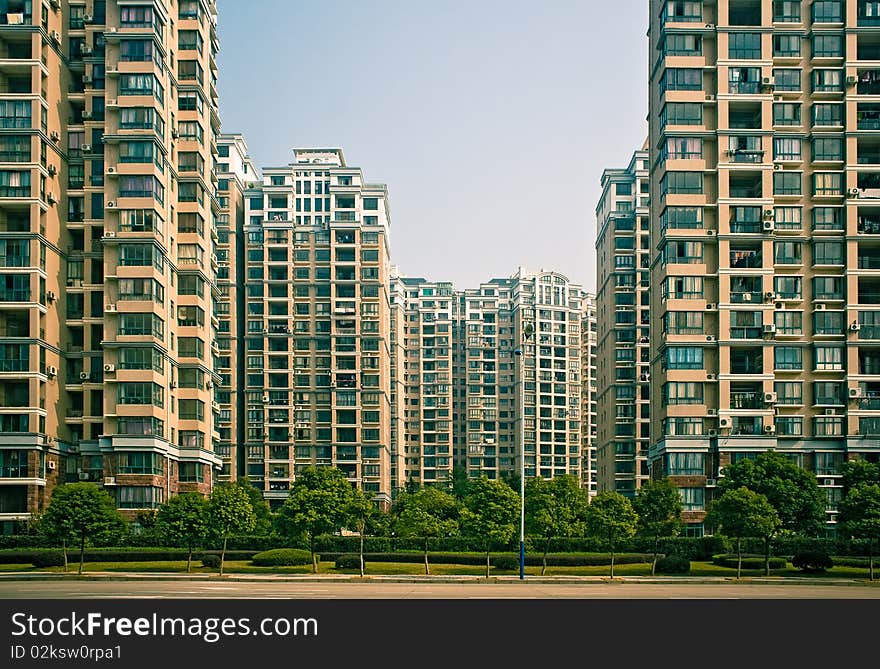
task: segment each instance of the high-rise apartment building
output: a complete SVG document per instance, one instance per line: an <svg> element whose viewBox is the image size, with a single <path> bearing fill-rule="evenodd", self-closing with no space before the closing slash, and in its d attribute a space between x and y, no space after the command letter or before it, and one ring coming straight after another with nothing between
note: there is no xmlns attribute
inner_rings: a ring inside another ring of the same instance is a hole
<svg viewBox="0 0 880 669"><path fill-rule="evenodd" d="M216 304L218 321L217 336L218 350L217 369L220 379L215 395L219 408L217 427L219 438L216 453L222 460L222 467L218 474L219 481L234 481L246 475L245 448L238 448L246 443L245 436L246 415L244 390L245 370L246 295L244 282L240 279L245 275L245 247L244 232L245 210L244 193L260 176L249 156L246 142L240 134L221 134L218 139L218 197L221 210L217 217L217 286L219 295Z"/></svg>
<svg viewBox="0 0 880 669"><path fill-rule="evenodd" d="M246 285L244 349L245 427L245 472L275 506L284 499L297 470L309 465L332 465L344 470L350 481L382 502L390 501L391 353L391 323L389 243L390 213L386 186L366 183L360 168L347 166L341 149L295 149L292 164L262 169L262 181L245 190L245 273L239 280Z"/></svg>
<svg viewBox="0 0 880 669"><path fill-rule="evenodd" d="M601 178L602 193L596 210L597 224L597 282L596 309L598 322L597 343L597 394L596 483L598 491L612 490L631 497L648 477L647 459L650 440L651 408L649 385L651 323L649 302L650 286L650 248L648 150L642 149L634 153L626 168L605 170Z"/></svg>
<svg viewBox="0 0 880 669"><path fill-rule="evenodd" d="M217 463L212 384L217 380L211 346L215 324L214 226L218 207L213 169L219 125L215 62L218 46L214 1L200 2L40 2L9 0L0 5L0 49L3 53L0 125L5 129L0 202L4 253L1 319L5 339L4 404L0 427L6 434L0 447L0 520L14 520L44 507L53 484L72 479L101 482L129 515L156 506L171 494L185 490L209 491Z"/></svg>
<svg viewBox="0 0 880 669"><path fill-rule="evenodd" d="M593 497L597 492L597 452L596 448L598 405L597 368L598 360L598 323L596 307L596 296L591 293L584 293L582 299L581 336L581 427L582 441L581 484Z"/></svg>
<svg viewBox="0 0 880 669"><path fill-rule="evenodd" d="M652 306L652 381L655 412L650 457L652 476L670 476L681 488L689 521L697 533L721 466L775 448L815 474L828 495L827 520L833 524L840 491L839 464L855 456L877 461L880 426L880 356L876 347L880 309L880 246L880 153L877 94L880 78L877 6L874 2L721 0L715 3L652 0L650 32L650 108L651 220L655 222Z"/></svg>

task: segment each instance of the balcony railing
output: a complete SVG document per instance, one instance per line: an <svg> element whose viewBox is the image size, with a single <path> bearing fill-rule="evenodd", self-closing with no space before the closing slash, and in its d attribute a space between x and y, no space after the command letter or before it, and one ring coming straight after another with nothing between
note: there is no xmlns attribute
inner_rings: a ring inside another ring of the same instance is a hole
<svg viewBox="0 0 880 669"><path fill-rule="evenodd" d="M738 409L753 409L762 408L762 398L759 393L751 392L735 392L730 394L731 404L731 408Z"/></svg>

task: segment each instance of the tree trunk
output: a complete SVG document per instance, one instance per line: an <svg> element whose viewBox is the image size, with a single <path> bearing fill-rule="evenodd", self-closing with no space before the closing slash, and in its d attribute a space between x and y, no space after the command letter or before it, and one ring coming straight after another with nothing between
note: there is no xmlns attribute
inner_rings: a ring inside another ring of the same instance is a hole
<svg viewBox="0 0 880 669"><path fill-rule="evenodd" d="M191 565L193 550L191 544L188 548L187 568L186 569L187 573L191 573Z"/></svg>
<svg viewBox="0 0 880 669"><path fill-rule="evenodd" d="M362 528L360 532L360 576L363 577L365 573L364 560L364 529Z"/></svg>
<svg viewBox="0 0 880 669"><path fill-rule="evenodd" d="M542 560L542 565L541 576L545 575L547 564L547 556L549 549L551 538L548 537L546 540Z"/></svg>
<svg viewBox="0 0 880 669"><path fill-rule="evenodd" d="M64 572L67 573L69 568L68 561L68 555L66 538L62 540L62 546L64 566Z"/></svg>
<svg viewBox="0 0 880 669"><path fill-rule="evenodd" d="M611 554L610 577L612 581L614 577L615 555L615 546L613 540L611 543Z"/></svg>
<svg viewBox="0 0 880 669"><path fill-rule="evenodd" d="M225 554L227 546L227 538L228 537L224 536L223 545L221 553L220 566L219 575L222 576L223 574L224 568Z"/></svg>
<svg viewBox="0 0 880 669"><path fill-rule="evenodd" d="M737 568L737 579L741 578L741 567L742 563L741 544L741 538L737 538L737 553L738 557Z"/></svg>
<svg viewBox="0 0 880 669"><path fill-rule="evenodd" d="M429 538L425 537L424 544L424 558L425 574L430 575L429 561L428 552L428 539Z"/></svg>
<svg viewBox="0 0 880 669"><path fill-rule="evenodd" d="M486 557L486 578L488 579L490 575L490 550L487 546Z"/></svg>
<svg viewBox="0 0 880 669"><path fill-rule="evenodd" d="M86 538L85 532L83 532L81 536L80 553L80 561L78 570L78 574L82 574L83 570L84 554L84 550Z"/></svg>
<svg viewBox="0 0 880 669"><path fill-rule="evenodd" d="M770 551L771 541L770 537L765 537L764 544L765 542L765 554L764 575L769 577L770 573Z"/></svg>
<svg viewBox="0 0 880 669"><path fill-rule="evenodd" d="M652 562L651 575L655 576L656 571L657 557L659 546L659 536L655 538L653 551Z"/></svg>
<svg viewBox="0 0 880 669"><path fill-rule="evenodd" d="M318 574L318 568L317 557L315 553L314 546L314 537L310 534L309 541L310 549L312 560L312 574Z"/></svg>

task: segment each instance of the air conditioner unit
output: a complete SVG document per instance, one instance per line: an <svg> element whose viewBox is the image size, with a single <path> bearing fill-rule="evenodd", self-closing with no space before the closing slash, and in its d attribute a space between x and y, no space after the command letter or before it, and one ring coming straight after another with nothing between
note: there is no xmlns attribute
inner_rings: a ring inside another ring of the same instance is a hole
<svg viewBox="0 0 880 669"><path fill-rule="evenodd" d="M107 171L108 174L113 174L116 172L116 168L113 166L108 166Z"/></svg>
<svg viewBox="0 0 880 669"><path fill-rule="evenodd" d="M763 213L763 216L765 220L772 220L774 217L774 210L772 209L765 209Z"/></svg>
<svg viewBox="0 0 880 669"><path fill-rule="evenodd" d="M747 292L741 294L741 298L743 302L751 302L752 300L752 293Z"/></svg>
<svg viewBox="0 0 880 669"><path fill-rule="evenodd" d="M777 296L775 292L771 291L766 291L764 294L765 299L769 301L771 301L775 300Z"/></svg>
<svg viewBox="0 0 880 669"><path fill-rule="evenodd" d="M116 107L118 106L118 102L117 99L110 99L108 98L105 103L105 107L111 108Z"/></svg>
<svg viewBox="0 0 880 669"><path fill-rule="evenodd" d="M774 308L778 310L782 310L785 309L785 304L782 302L777 302L774 304Z"/></svg>
<svg viewBox="0 0 880 669"><path fill-rule="evenodd" d="M89 379L89 375L90 376L88 372L80 372L79 376L81 380L85 380Z"/></svg>
<svg viewBox="0 0 880 669"><path fill-rule="evenodd" d="M50 38L51 38L53 42L60 43L61 37L60 33L58 31L54 30L50 32Z"/></svg>
<svg viewBox="0 0 880 669"><path fill-rule="evenodd" d="M46 464L48 469L51 470L55 470L57 465L56 461L52 460L47 460Z"/></svg>
<svg viewBox="0 0 880 669"><path fill-rule="evenodd" d="M104 486L111 486L116 484L115 477L104 477L103 482Z"/></svg>
<svg viewBox="0 0 880 669"><path fill-rule="evenodd" d="M104 372L111 373L115 372L115 365L111 363L105 363L103 367Z"/></svg>
<svg viewBox="0 0 880 669"><path fill-rule="evenodd" d="M707 411L707 416L712 417L718 416L717 415L717 409L713 408L708 408Z"/></svg>
<svg viewBox="0 0 880 669"><path fill-rule="evenodd" d="M60 140L60 136L58 132L53 130L54 131L51 131L49 136L52 141L56 141L56 142Z"/></svg>
<svg viewBox="0 0 880 669"><path fill-rule="evenodd" d="M94 16L90 14L85 14L83 17L83 22L87 24L95 22L94 21Z"/></svg>
<svg viewBox="0 0 880 669"><path fill-rule="evenodd" d="M847 195L850 197L858 197L858 196L860 192L858 188L851 188L847 190Z"/></svg>
<svg viewBox="0 0 880 669"><path fill-rule="evenodd" d="M707 435L711 438L712 437L716 437L718 433L719 432L715 429L711 428L707 431Z"/></svg>
<svg viewBox="0 0 880 669"><path fill-rule="evenodd" d="M705 99L707 101L714 101L715 97L713 94L706 94Z"/></svg>
<svg viewBox="0 0 880 669"><path fill-rule="evenodd" d="M649 343L649 338L647 337L640 337L639 342L642 343Z"/></svg>
<svg viewBox="0 0 880 669"><path fill-rule="evenodd" d="M835 485L835 479L826 478L822 480L822 485L825 486L831 486Z"/></svg>
<svg viewBox="0 0 880 669"><path fill-rule="evenodd" d="M850 331L859 331L861 327L860 323L856 321L855 321L851 323L849 327Z"/></svg>
<svg viewBox="0 0 880 669"><path fill-rule="evenodd" d="M776 325L771 323L769 324L764 324L763 327L763 333L766 334L775 334L776 332Z"/></svg>
<svg viewBox="0 0 880 669"><path fill-rule="evenodd" d="M49 0L49 3L52 9L56 11L59 9L61 5L60 0Z"/></svg>
<svg viewBox="0 0 880 669"><path fill-rule="evenodd" d="M82 481L87 481L89 478L89 474L86 472L79 472L78 475L78 479Z"/></svg>
<svg viewBox="0 0 880 669"><path fill-rule="evenodd" d="M54 301L56 298L56 294L53 290L48 290L46 293L46 299L50 301Z"/></svg>
<svg viewBox="0 0 880 669"><path fill-rule="evenodd" d="M852 86L857 84L858 80L856 76L847 76L846 79L846 83L848 86Z"/></svg>
<svg viewBox="0 0 880 669"><path fill-rule="evenodd" d="M645 372L640 375L640 381L643 382L648 382L650 378L650 374L646 372Z"/></svg>
<svg viewBox="0 0 880 669"><path fill-rule="evenodd" d="M732 424L732 421L730 417L723 416L725 417L719 417L719 427L724 428L730 428Z"/></svg>
<svg viewBox="0 0 880 669"><path fill-rule="evenodd" d="M707 303L706 308L707 311L713 311L717 310L717 304L715 303Z"/></svg>
<svg viewBox="0 0 880 669"><path fill-rule="evenodd" d="M707 229L706 231L706 235L709 236L714 236L715 234L715 230L711 229Z"/></svg>
<svg viewBox="0 0 880 669"><path fill-rule="evenodd" d="M169 382L169 388L173 390L174 389L178 386L177 385L174 381L170 381L172 382Z"/></svg>
<svg viewBox="0 0 880 669"><path fill-rule="evenodd" d="M114 201L108 201L106 204L106 208L111 209L116 207L116 202Z"/></svg>
<svg viewBox="0 0 880 669"><path fill-rule="evenodd" d="M115 231L110 230L103 232L103 237L106 238L114 238L117 236L116 235Z"/></svg>
<svg viewBox="0 0 880 669"><path fill-rule="evenodd" d="M704 26L708 29L715 29L715 24L709 23L708 23Z"/></svg>
<svg viewBox="0 0 880 669"><path fill-rule="evenodd" d="M47 168L48 174L51 176L55 176L57 173L57 167L54 165L50 164Z"/></svg>
<svg viewBox="0 0 880 669"><path fill-rule="evenodd" d="M81 144L81 149L83 153L91 153L92 151L92 145L90 144Z"/></svg>
<svg viewBox="0 0 880 669"><path fill-rule="evenodd" d="M48 365L46 368L46 374L49 376L56 376L57 374L57 368L53 365Z"/></svg>
<svg viewBox="0 0 880 669"><path fill-rule="evenodd" d="M762 225L763 231L767 232L771 232L775 230L775 225L774 221L770 220L770 221L765 220Z"/></svg>
<svg viewBox="0 0 880 669"><path fill-rule="evenodd" d="M767 87L771 87L771 88L775 86L775 81L773 77L763 77L762 82L762 86Z"/></svg>
<svg viewBox="0 0 880 669"><path fill-rule="evenodd" d="M707 381L712 381L716 380L716 375L713 373L707 373L706 377Z"/></svg>
<svg viewBox="0 0 880 669"><path fill-rule="evenodd" d="M706 481L706 487L715 487L717 484L717 480L713 478L707 478Z"/></svg>
<svg viewBox="0 0 880 669"><path fill-rule="evenodd" d="M767 434L771 434L769 435L775 434L776 429L774 425L765 425L764 428L764 433Z"/></svg>
<svg viewBox="0 0 880 669"><path fill-rule="evenodd" d="M179 131L176 129L172 129L171 132L171 136L172 138L177 139L179 136Z"/></svg>
<svg viewBox="0 0 880 669"><path fill-rule="evenodd" d="M706 341L710 342L714 342L716 339L715 335L711 335L711 334L706 336Z"/></svg>
<svg viewBox="0 0 880 669"><path fill-rule="evenodd" d="M831 408L826 408L824 411L824 415L829 416L834 416L837 414L836 413L835 409Z"/></svg>
<svg viewBox="0 0 880 669"><path fill-rule="evenodd" d="M783 168L783 164L778 162L774 162L773 165L773 169L776 170L782 170Z"/></svg>
<svg viewBox="0 0 880 669"><path fill-rule="evenodd" d="M264 394L262 397L262 402L265 404L269 403L270 399L268 394Z"/></svg>
<svg viewBox="0 0 880 669"><path fill-rule="evenodd" d="M94 51L92 47L87 46L83 46L82 48L81 46L81 54L84 56L89 56L93 55Z"/></svg>
<svg viewBox="0 0 880 669"><path fill-rule="evenodd" d="M850 398L856 399L861 398L863 394L861 387L851 387L848 392Z"/></svg>
<svg viewBox="0 0 880 669"><path fill-rule="evenodd" d="M764 392L763 397L764 402L769 404L770 403L775 403L777 400L777 392Z"/></svg>
<svg viewBox="0 0 880 669"><path fill-rule="evenodd" d="M51 192L49 192L46 197L47 201L49 204L53 204L57 203L57 197Z"/></svg>
<svg viewBox="0 0 880 669"><path fill-rule="evenodd" d="M89 75L83 75L83 83L86 84L91 84L93 81L92 77Z"/></svg>
<svg viewBox="0 0 880 669"><path fill-rule="evenodd" d="M814 305L814 310L818 311L825 310L826 310L826 304L822 303L818 303Z"/></svg>
<svg viewBox="0 0 880 669"><path fill-rule="evenodd" d="M117 311L116 305L111 303L109 303L105 305L105 312L112 313L113 313Z"/></svg>

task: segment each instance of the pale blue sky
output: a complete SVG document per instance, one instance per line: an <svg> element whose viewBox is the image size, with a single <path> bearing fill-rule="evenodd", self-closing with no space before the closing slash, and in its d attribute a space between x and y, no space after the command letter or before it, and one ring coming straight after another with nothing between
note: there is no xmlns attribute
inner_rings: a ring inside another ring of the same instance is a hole
<svg viewBox="0 0 880 669"><path fill-rule="evenodd" d="M426 1L418 0L219 0L220 68L219 88L223 131L244 133L257 166L288 164L293 146L341 146L349 164L362 168L368 181L388 183L392 216L392 260L405 274L455 282L456 288L472 287L490 278L511 275L518 267L555 269L590 288L595 287L594 212L603 168L624 166L646 136L647 0L521 2L516 0Z"/></svg>

